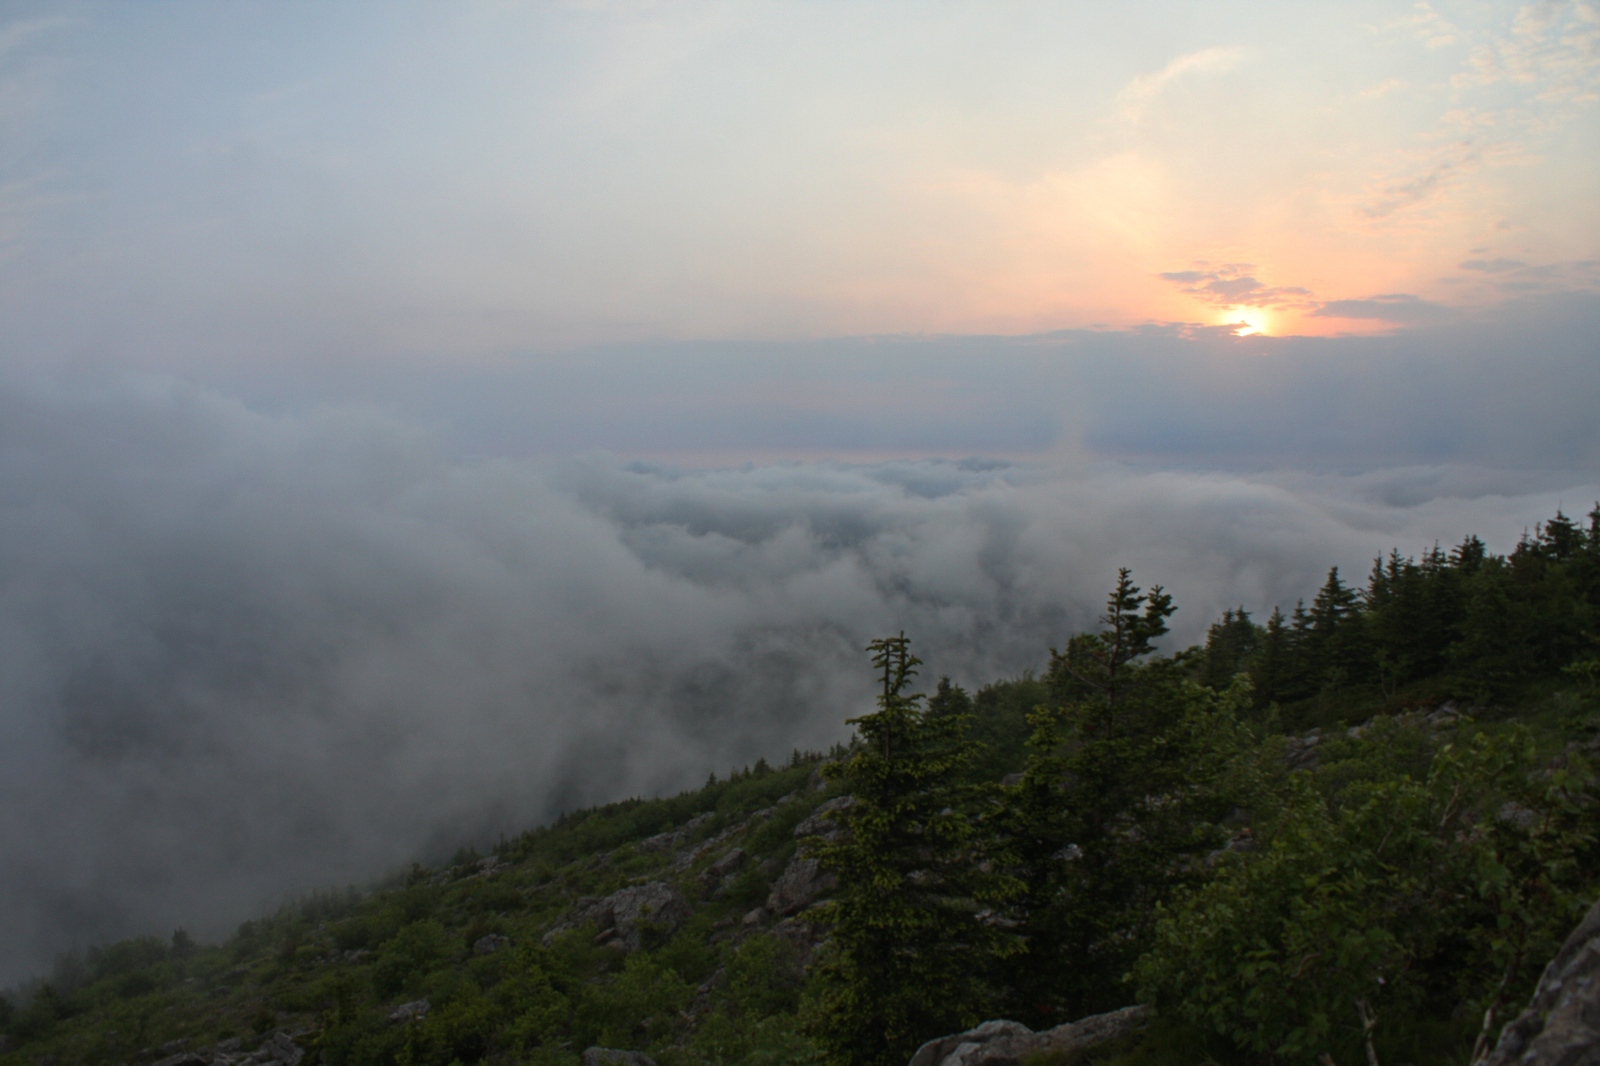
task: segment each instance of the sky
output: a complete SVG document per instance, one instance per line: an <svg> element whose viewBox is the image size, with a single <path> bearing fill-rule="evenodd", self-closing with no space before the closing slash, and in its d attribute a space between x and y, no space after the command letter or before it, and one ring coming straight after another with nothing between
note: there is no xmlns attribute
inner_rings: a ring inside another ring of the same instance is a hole
<svg viewBox="0 0 1600 1066"><path fill-rule="evenodd" d="M44 972L59 951L182 925L208 939L300 892L373 878L585 804L688 787L732 766L838 742L871 698L863 645L904 629L934 674L971 686L1043 666L1051 646L1092 623L1117 566L1175 593L1174 647L1230 606L1261 614L1314 593L1333 564L1357 580L1376 554L1481 536L1498 552L1557 509L1582 516L1600 494L1600 8L1575 2L1011 3L40 3L0 0L0 983Z"/></svg>
<svg viewBox="0 0 1600 1066"><path fill-rule="evenodd" d="M30 360L88 357L196 372L224 360L417 358L442 362L621 341L818 338L889 333L1027 333L1160 322L1239 323L1270 333L1325 335L1395 329L1531 292L1595 287L1600 177L1600 18L1593 3L934 3L297 3L31 4L9 0L0 32L0 267L5 335Z"/></svg>

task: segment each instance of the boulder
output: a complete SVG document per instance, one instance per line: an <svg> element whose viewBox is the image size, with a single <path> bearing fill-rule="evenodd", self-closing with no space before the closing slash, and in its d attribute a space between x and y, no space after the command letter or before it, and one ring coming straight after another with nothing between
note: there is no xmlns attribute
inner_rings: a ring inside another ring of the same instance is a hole
<svg viewBox="0 0 1600 1066"><path fill-rule="evenodd" d="M498 934L488 934L477 939L473 945L473 950L476 955L483 956L492 954L504 947L508 947L511 942L508 937Z"/></svg>
<svg viewBox="0 0 1600 1066"><path fill-rule="evenodd" d="M1290 770L1301 770L1314 771L1319 768L1321 759L1321 728L1315 728L1302 736L1289 736L1284 739L1284 759L1286 767Z"/></svg>
<svg viewBox="0 0 1600 1066"><path fill-rule="evenodd" d="M795 948L797 962L802 969L809 967L817 949L824 937L824 930L801 916L783 919L771 928L770 935L786 941Z"/></svg>
<svg viewBox="0 0 1600 1066"><path fill-rule="evenodd" d="M797 856L772 885L766 904L766 909L777 915L784 916L795 914L838 886L837 878L830 873L824 872L816 860Z"/></svg>
<svg viewBox="0 0 1600 1066"><path fill-rule="evenodd" d="M816 836L828 842L835 842L842 838L844 830L832 816L854 805L854 796L846 795L830 800L820 805L806 818L797 825L793 835L798 839Z"/></svg>
<svg viewBox="0 0 1600 1066"><path fill-rule="evenodd" d="M657 1066L654 1060L641 1052L606 1048L596 1046L583 1050L582 1061L583 1066Z"/></svg>
<svg viewBox="0 0 1600 1066"><path fill-rule="evenodd" d="M431 1008L431 1002L425 998L399 1005L389 1015L389 1021L394 1022L406 1022L425 1017Z"/></svg>
<svg viewBox="0 0 1600 1066"><path fill-rule="evenodd" d="M569 915L544 935L543 940L547 946L560 933L593 921L602 934L596 938L597 943L615 943L630 951L639 950L646 929L652 927L668 932L675 930L693 914L693 907L680 892L665 882L657 881L622 889L606 897L581 899Z"/></svg>
<svg viewBox="0 0 1600 1066"><path fill-rule="evenodd" d="M988 1021L971 1030L931 1040L920 1047L910 1061L910 1066L1018 1066L1024 1058L1050 1053L1075 1054L1138 1032L1147 1026L1153 1013L1149 1007L1133 1006L1094 1016L1036 1033L1020 1023L1004 1020Z"/></svg>
<svg viewBox="0 0 1600 1066"><path fill-rule="evenodd" d="M1527 1009L1504 1028L1496 1047L1484 1062L1486 1066L1600 1066L1600 902L1596 902L1545 969Z"/></svg>
<svg viewBox="0 0 1600 1066"><path fill-rule="evenodd" d="M682 825L670 830L663 832L639 842L638 848L643 851L655 851L678 847L702 826L714 817L714 812L706 812L691 818Z"/></svg>
<svg viewBox="0 0 1600 1066"><path fill-rule="evenodd" d="M210 1066L210 1060L197 1052L187 1051L167 1056L154 1062L150 1066Z"/></svg>
<svg viewBox="0 0 1600 1066"><path fill-rule="evenodd" d="M279 1031L264 1040L256 1050L255 1057L258 1061L265 1059L277 1063L281 1066L298 1066L305 1057L305 1051L296 1044L287 1033Z"/></svg>
<svg viewBox="0 0 1600 1066"><path fill-rule="evenodd" d="M657 881L620 890L609 897L613 923L618 936L626 945L629 951L639 951L646 928L653 927L664 932L674 931L693 915L693 907L679 891L664 882Z"/></svg>
<svg viewBox="0 0 1600 1066"><path fill-rule="evenodd" d="M711 878L720 879L731 874L742 866L748 857L744 850L736 847L729 850L721 856L706 869L706 875Z"/></svg>

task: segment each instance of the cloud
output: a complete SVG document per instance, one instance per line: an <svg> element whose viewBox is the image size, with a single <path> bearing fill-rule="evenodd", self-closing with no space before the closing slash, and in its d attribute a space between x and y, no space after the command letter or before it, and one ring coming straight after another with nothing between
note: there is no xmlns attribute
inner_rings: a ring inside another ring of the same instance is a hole
<svg viewBox="0 0 1600 1066"><path fill-rule="evenodd" d="M1474 34L1443 19L1428 3L1418 4L1415 17L1403 24L1413 27L1430 50L1465 42L1472 45L1463 64L1448 81L1455 105L1381 176L1372 182L1360 215L1376 221L1433 201L1483 167L1524 164L1539 153L1531 147L1550 138L1600 100L1600 17L1587 0L1539 0L1518 6L1509 23L1493 31Z"/></svg>
<svg viewBox="0 0 1600 1066"><path fill-rule="evenodd" d="M1139 122L1173 83L1181 78L1194 75L1224 73L1237 67L1247 57L1245 49L1238 47L1213 47L1183 55L1173 60L1159 72L1134 78L1119 96L1119 116L1125 121L1132 123Z"/></svg>
<svg viewBox="0 0 1600 1066"><path fill-rule="evenodd" d="M1192 640L1224 605L1262 609L1311 593L1330 563L1359 568L1376 553L1480 533L1504 550L1527 523L1600 492L1592 477L1424 465L1361 474L1176 472L1101 463L924 460L852 465L822 462L698 470L593 456L559 461L453 458L438 438L390 415L351 406L267 416L213 391L168 383L81 381L0 392L0 759L0 931L8 980L35 970L67 945L185 925L212 937L292 891L375 876L411 859L526 826L566 806L690 786L711 770L843 738L844 720L871 700L861 648L875 634L906 629L932 670L971 683L1041 665L1048 647L1091 621L1116 566L1173 589L1181 608L1179 640ZM1108 412L1099 447L1203 432L1196 383L1238 369L1202 361L1190 379L1150 373L1171 358L1158 352ZM1256 431L1284 439L1272 419L1288 420L1314 445L1316 411L1305 401L1276 410L1245 394ZM1317 401L1362 411L1344 392L1312 389ZM1236 411L1204 412L1238 428Z"/></svg>
<svg viewBox="0 0 1600 1066"><path fill-rule="evenodd" d="M1215 269L1194 270L1160 273L1159 277L1179 285L1181 291L1214 305L1223 307L1238 306L1267 307L1304 306L1311 291L1300 287L1274 287L1265 285L1249 273L1253 268L1251 264L1225 264Z"/></svg>
<svg viewBox="0 0 1600 1066"><path fill-rule="evenodd" d="M1456 317L1459 313L1455 309L1408 294L1383 294L1364 299L1352 299L1328 301L1309 313L1314 317L1377 320L1404 325L1438 322Z"/></svg>
<svg viewBox="0 0 1600 1066"><path fill-rule="evenodd" d="M1462 40L1462 30L1445 18L1429 3L1420 2L1415 5L1413 16L1400 24L1413 28L1416 35L1430 50L1442 48L1458 43Z"/></svg>
<svg viewBox="0 0 1600 1066"><path fill-rule="evenodd" d="M1460 269L1493 274L1516 270L1527 265L1522 261L1505 258L1493 259L1470 259L1459 264Z"/></svg>

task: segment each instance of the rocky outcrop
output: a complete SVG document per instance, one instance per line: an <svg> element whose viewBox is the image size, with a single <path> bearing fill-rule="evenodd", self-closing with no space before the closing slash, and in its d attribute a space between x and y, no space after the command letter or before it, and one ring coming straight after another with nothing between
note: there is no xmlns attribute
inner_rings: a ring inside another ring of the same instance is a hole
<svg viewBox="0 0 1600 1066"><path fill-rule="evenodd" d="M679 891L665 882L656 881L622 889L606 897L581 900L568 917L544 935L544 942L549 945L557 934L592 921L599 929L597 943L615 945L630 952L640 950L645 932L652 929L667 933L674 931L693 915L693 907Z"/></svg>
<svg viewBox="0 0 1600 1066"><path fill-rule="evenodd" d="M1017 1022L1002 1020L990 1021L968 1031L935 1039L924 1044L912 1057L909 1066L1016 1066L1026 1057L1050 1053L1070 1054L1085 1051L1138 1032L1148 1025L1153 1012L1148 1007L1132 1006L1104 1014L1095 1015L1038 1033Z"/></svg>
<svg viewBox="0 0 1600 1066"><path fill-rule="evenodd" d="M510 946L511 941L508 937L498 934L488 934L474 941L473 948L474 954L481 956L492 954L501 949Z"/></svg>
<svg viewBox="0 0 1600 1066"><path fill-rule="evenodd" d="M834 875L823 871L817 861L810 858L796 857L772 885L766 904L767 910L782 917L795 914L837 887L838 881Z"/></svg>
<svg viewBox="0 0 1600 1066"><path fill-rule="evenodd" d="M794 831L794 837L804 840L809 837L818 837L830 843L841 839L844 831L834 816L853 805L855 797L846 795L830 800L820 805L806 818L797 825Z"/></svg>
<svg viewBox="0 0 1600 1066"><path fill-rule="evenodd" d="M596 1046L586 1049L582 1054L582 1066L657 1066L654 1060L641 1052L606 1048Z"/></svg>
<svg viewBox="0 0 1600 1066"><path fill-rule="evenodd" d="M426 1016L431 1009L431 1002L425 998L398 1005L389 1015L389 1021L398 1023L421 1019Z"/></svg>
<svg viewBox="0 0 1600 1066"><path fill-rule="evenodd" d="M223 1041L214 1047L176 1053L153 1062L150 1066L300 1066L307 1053L289 1033L280 1030L265 1037L253 1052L241 1051L242 1042L236 1038Z"/></svg>
<svg viewBox="0 0 1600 1066"><path fill-rule="evenodd" d="M680 826L643 840L638 845L639 850L646 852L673 849L681 846L705 824L714 817L714 813L706 812L691 818Z"/></svg>
<svg viewBox="0 0 1600 1066"><path fill-rule="evenodd" d="M1600 903L1595 904L1545 969L1527 1009L1505 1027L1493 1052L1482 1063L1488 1066L1600 1066Z"/></svg>

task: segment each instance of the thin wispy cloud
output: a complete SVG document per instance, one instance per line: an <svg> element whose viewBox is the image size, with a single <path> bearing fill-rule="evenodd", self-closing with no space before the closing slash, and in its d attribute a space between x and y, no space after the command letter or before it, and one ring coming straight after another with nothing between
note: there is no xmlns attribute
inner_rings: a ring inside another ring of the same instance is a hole
<svg viewBox="0 0 1600 1066"><path fill-rule="evenodd" d="M1552 135L1600 101L1600 15L1587 0L1539 0L1520 5L1504 24L1473 34L1443 19L1429 4L1419 4L1417 16L1406 25L1432 49L1464 45L1470 50L1448 81L1453 104L1402 161L1372 183L1360 213L1375 222L1433 202L1463 183L1479 168L1528 163L1533 139Z"/></svg>
<svg viewBox="0 0 1600 1066"><path fill-rule="evenodd" d="M1198 269L1160 273L1160 277L1179 286L1182 291L1212 305L1222 307L1241 306L1271 308L1287 306L1308 307L1312 295L1309 289L1296 286L1268 286L1251 274L1256 269L1250 264L1224 264L1216 267L1202 266Z"/></svg>
<svg viewBox="0 0 1600 1066"><path fill-rule="evenodd" d="M1226 73L1238 67L1248 56L1245 48L1234 46L1208 48L1180 56L1155 73L1138 77L1131 81L1119 96L1118 117L1127 122L1136 123L1142 120L1174 83L1189 77Z"/></svg>

